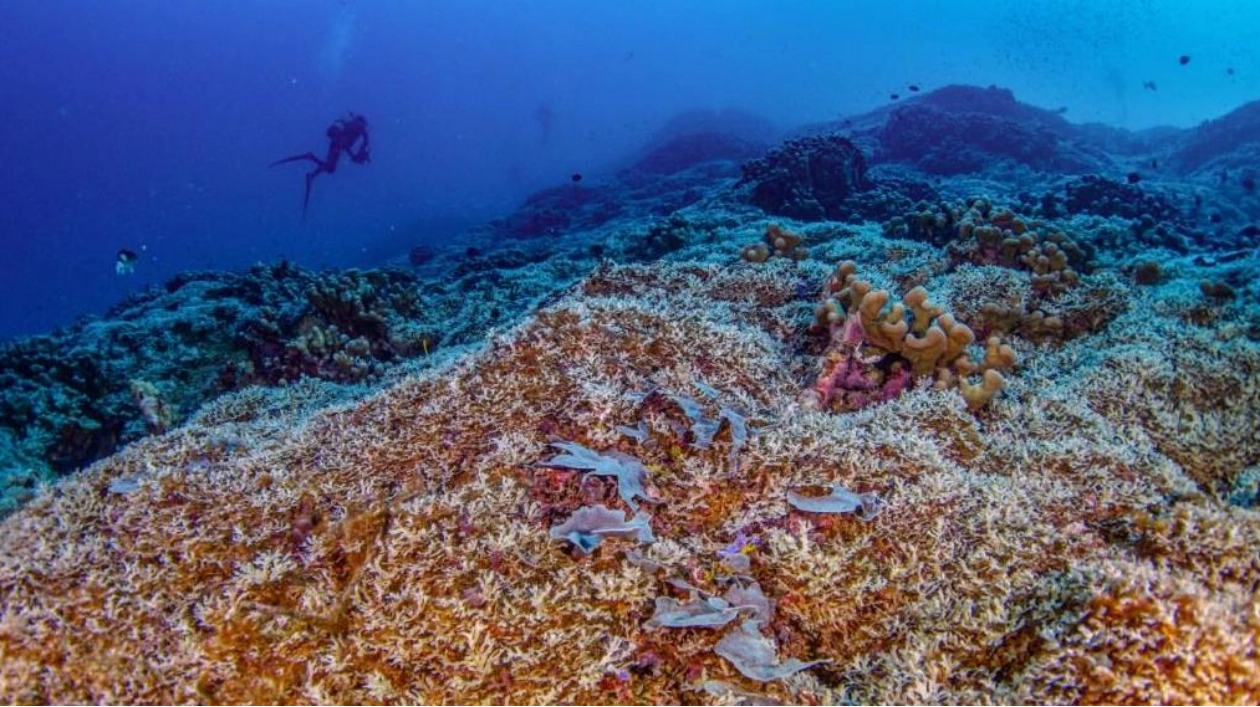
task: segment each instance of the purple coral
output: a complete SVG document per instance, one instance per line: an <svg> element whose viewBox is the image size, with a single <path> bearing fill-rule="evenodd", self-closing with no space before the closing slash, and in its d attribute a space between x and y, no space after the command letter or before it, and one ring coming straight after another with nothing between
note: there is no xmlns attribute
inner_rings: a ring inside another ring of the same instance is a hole
<svg viewBox="0 0 1260 707"><path fill-rule="evenodd" d="M910 369L905 366L893 366L885 371L883 367L884 356L864 356L861 350L866 340L865 329L858 314L848 317L833 334L823 370L814 387L812 405L821 410L835 409L856 410L871 404L894 399L911 386L912 378Z"/></svg>
<svg viewBox="0 0 1260 707"><path fill-rule="evenodd" d="M746 555L754 550L762 544L761 539L754 536L750 536L740 531L733 541L724 548L718 551L718 555L724 559L740 555Z"/></svg>

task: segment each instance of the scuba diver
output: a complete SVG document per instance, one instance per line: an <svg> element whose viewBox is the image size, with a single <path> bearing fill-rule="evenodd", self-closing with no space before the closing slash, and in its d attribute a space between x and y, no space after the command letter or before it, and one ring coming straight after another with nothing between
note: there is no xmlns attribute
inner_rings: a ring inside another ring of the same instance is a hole
<svg viewBox="0 0 1260 707"><path fill-rule="evenodd" d="M316 167L306 174L306 183L303 207L303 221L307 212L313 179L321 173L333 174L336 170L338 162L343 152L347 153L352 161L358 165L370 161L370 149L366 118L351 112L348 117L339 119L327 129L326 133L329 143L326 157L322 160L311 152L284 158L272 163L272 167L289 162L309 160L315 163ZM357 150L354 145L361 140Z"/></svg>

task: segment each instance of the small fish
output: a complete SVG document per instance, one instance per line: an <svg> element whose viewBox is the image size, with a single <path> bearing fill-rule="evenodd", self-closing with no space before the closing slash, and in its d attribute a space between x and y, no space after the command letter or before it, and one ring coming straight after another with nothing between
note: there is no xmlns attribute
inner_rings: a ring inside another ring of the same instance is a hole
<svg viewBox="0 0 1260 707"><path fill-rule="evenodd" d="M911 92L916 92L916 93L920 91L920 87L916 84L910 84L907 89Z"/></svg>
<svg viewBox="0 0 1260 707"><path fill-rule="evenodd" d="M1190 55L1182 54L1178 59L1179 64L1183 66L1187 65L1191 59Z"/></svg>
<svg viewBox="0 0 1260 707"><path fill-rule="evenodd" d="M1153 81L1143 81L1143 89L1154 92L1157 91L1157 84Z"/></svg>
<svg viewBox="0 0 1260 707"><path fill-rule="evenodd" d="M135 252L128 249L120 249L117 254L115 266L116 274L121 275L129 275L134 273L135 269L135 264L138 259L138 255Z"/></svg>
<svg viewBox="0 0 1260 707"><path fill-rule="evenodd" d="M571 176L571 181L576 184L581 182L584 176L580 173L573 173Z"/></svg>
<svg viewBox="0 0 1260 707"><path fill-rule="evenodd" d="M1153 169L1158 169L1158 160L1154 158L1150 160L1150 167Z"/></svg>
<svg viewBox="0 0 1260 707"><path fill-rule="evenodd" d="M894 101L899 100L900 96L899 94L895 93L891 94L890 95L890 99Z"/></svg>
<svg viewBox="0 0 1260 707"><path fill-rule="evenodd" d="M1232 76L1235 74L1235 69L1232 67L1227 67L1226 70L1226 74Z"/></svg>
<svg viewBox="0 0 1260 707"><path fill-rule="evenodd" d="M1142 178L1138 172L1134 171L1129 173L1126 177L1128 184L1136 184L1140 182Z"/></svg>
<svg viewBox="0 0 1260 707"><path fill-rule="evenodd" d="M1254 193L1256 189L1256 179L1252 176L1248 175L1243 177L1240 182L1240 184L1245 191L1249 193Z"/></svg>

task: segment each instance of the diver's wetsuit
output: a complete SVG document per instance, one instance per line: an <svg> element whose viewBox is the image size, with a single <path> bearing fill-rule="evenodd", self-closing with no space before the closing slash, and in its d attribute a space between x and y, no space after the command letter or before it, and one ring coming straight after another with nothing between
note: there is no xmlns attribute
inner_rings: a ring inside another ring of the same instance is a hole
<svg viewBox="0 0 1260 707"><path fill-rule="evenodd" d="M339 119L327 129L326 134L329 140L329 145L326 157L322 160L313 153L309 152L285 158L272 163L271 166L302 160L309 160L315 163L316 167L306 174L306 186L303 207L303 219L307 211L313 179L321 173L331 174L335 172L340 158L343 152L349 154L351 160L359 165L370 161L370 146L366 120L361 116L352 113L349 118ZM359 143L356 151L355 144Z"/></svg>

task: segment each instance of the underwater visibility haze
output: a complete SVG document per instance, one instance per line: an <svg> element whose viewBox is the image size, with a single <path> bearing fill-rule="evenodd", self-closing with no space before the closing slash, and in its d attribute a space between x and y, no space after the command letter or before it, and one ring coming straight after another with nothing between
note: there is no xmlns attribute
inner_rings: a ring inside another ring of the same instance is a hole
<svg viewBox="0 0 1260 707"><path fill-rule="evenodd" d="M840 2L488 0L10 1L0 3L0 194L3 198L0 318L0 701L67 703L1255 703L1260 700L1260 514L1260 7L1244 1Z"/></svg>

